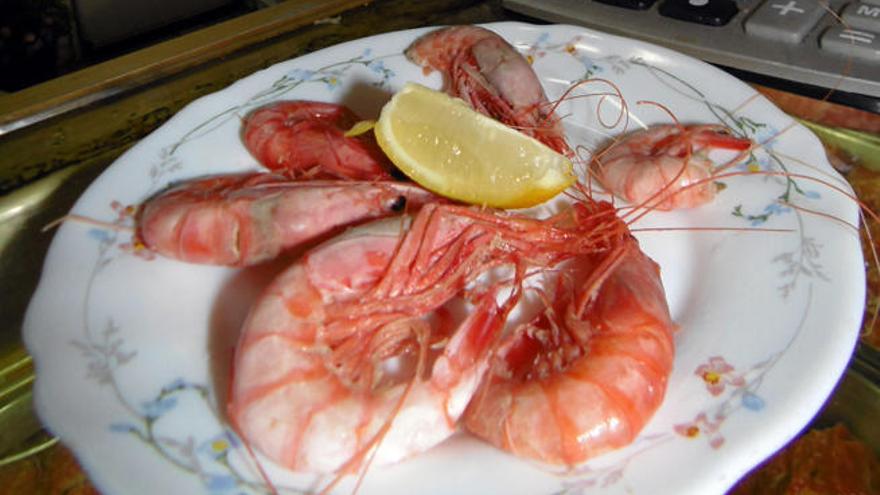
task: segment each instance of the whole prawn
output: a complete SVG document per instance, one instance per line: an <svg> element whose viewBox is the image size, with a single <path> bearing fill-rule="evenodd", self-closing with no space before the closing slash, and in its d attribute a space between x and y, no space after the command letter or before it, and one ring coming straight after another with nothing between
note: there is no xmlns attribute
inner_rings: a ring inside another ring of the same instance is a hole
<svg viewBox="0 0 880 495"><path fill-rule="evenodd" d="M458 326L444 328L442 310L433 317L442 324L431 327L425 317L460 295L467 285L492 267L512 265L518 282L529 265L552 266L578 253L604 251L625 228L607 204L589 209L573 209L545 221L452 205L429 204L421 209L404 235L398 222L382 221L383 229L346 234L306 254L274 281L254 307L245 324L237 351L229 413L247 441L274 461L291 469L323 472L352 469L370 455L379 463L393 462L425 450L451 435L489 363L490 352L520 292L514 289L500 306L495 301L501 286L495 284L470 291L476 307ZM418 357L403 376L389 374L389 360L417 351ZM448 337L448 341L434 362L425 361L427 347Z"/></svg>
<svg viewBox="0 0 880 495"><path fill-rule="evenodd" d="M185 182L147 201L139 211L137 236L146 247L165 256L186 262L236 266L252 265L276 257L280 252L353 224L398 213L406 208L415 208L428 201L439 201L437 197L415 185L391 181L316 181L294 182L285 177L274 174L247 173L212 177Z"/></svg>
<svg viewBox="0 0 880 495"><path fill-rule="evenodd" d="M676 328L670 317L657 265L642 252L633 238L626 237L613 250L576 257L562 271L554 292L542 295L545 306L534 319L514 330L498 349L493 365L465 415L466 429L492 444L516 455L548 463L571 466L601 453L630 444L662 402L674 357L673 332Z"/></svg>
<svg viewBox="0 0 880 495"><path fill-rule="evenodd" d="M362 119L344 105L312 101L294 100L276 102L259 108L248 114L243 121L242 138L246 147L257 160L270 170L295 178L337 178L357 180L386 180L391 178L388 161L370 134L348 136L344 133Z"/></svg>
<svg viewBox="0 0 880 495"><path fill-rule="evenodd" d="M475 109L541 141L559 153L570 155L571 151L565 139L561 122L554 114L537 76L526 58L499 35L485 28L467 25L449 27L430 32L416 40L404 51L409 60L421 66L428 72L435 70L443 73L447 92L466 101Z"/></svg>
<svg viewBox="0 0 880 495"><path fill-rule="evenodd" d="M706 156L713 148L743 152L754 146L751 140L735 136L724 125L702 124L698 125L659 125L629 134L596 155L593 168L597 179L608 191L636 205L642 205L661 210L696 207L714 200L717 188L712 179L716 172L715 164Z"/></svg>

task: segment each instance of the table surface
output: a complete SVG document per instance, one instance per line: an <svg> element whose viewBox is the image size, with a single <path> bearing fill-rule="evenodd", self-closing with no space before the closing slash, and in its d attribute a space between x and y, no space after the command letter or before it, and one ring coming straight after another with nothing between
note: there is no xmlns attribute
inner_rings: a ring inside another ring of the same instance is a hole
<svg viewBox="0 0 880 495"><path fill-rule="evenodd" d="M69 173L63 177L75 192L58 201L55 209L63 211L99 172L132 143L155 128L186 103L204 94L215 91L254 70L254 66L267 65L346 40L377 33L427 25L486 22L514 18L503 10L497 1L469 1L415 2L384 0L344 12L323 23L313 23L285 33L269 33L274 37L284 37L285 45L293 46L282 52L276 49L277 42L260 40L256 48L245 43L229 57L235 70L205 72L208 82L194 90L194 81L185 79L198 72L188 67L189 75L170 78L158 85L168 91L178 91L177 100L149 119L143 119L123 138L109 144L97 153L75 156L54 169L50 168L32 174L15 171L4 176L5 170L0 170L0 187L8 183L7 196L36 182L50 180L53 175ZM97 493L69 451L60 443L39 453L0 468L0 493L51 493L78 494ZM880 115L873 114L764 87L756 87L785 111L795 116L825 125L848 128L880 135ZM867 169L839 150L831 147L827 149L832 162L850 182L858 195L868 208L880 212L880 173ZM871 321L870 312L878 308L880 277L875 269L869 269L866 327L861 344L880 349L880 332L867 326ZM14 151L16 132L6 136L0 133L0 153L7 145ZM26 303L33 288L24 283L25 289L20 289L22 305ZM0 102L0 127L14 120L4 119L3 102ZM4 341L0 337L0 351L4 351ZM23 307L11 311L23 313ZM125 100L112 105L126 105ZM7 347L18 344L6 342Z"/></svg>

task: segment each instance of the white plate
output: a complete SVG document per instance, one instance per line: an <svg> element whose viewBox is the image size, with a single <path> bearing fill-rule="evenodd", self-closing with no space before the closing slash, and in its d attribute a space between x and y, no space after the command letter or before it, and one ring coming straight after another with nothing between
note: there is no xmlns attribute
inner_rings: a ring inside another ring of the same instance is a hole
<svg viewBox="0 0 880 495"><path fill-rule="evenodd" d="M644 250L660 263L673 316L681 327L676 337L676 360L664 404L632 446L590 461L572 472L558 473L506 455L464 434L397 466L371 468L361 493L653 493L721 493L749 469L794 436L817 411L843 371L858 335L864 299L864 271L857 233L850 226L804 210L820 211L856 225L859 216L854 202L828 186L809 180L745 174L722 180L727 186L713 203L693 211L651 214L636 226L782 228L790 232L698 231L638 232ZM41 419L76 453L96 485L106 493L218 493L260 492L258 480L242 447L219 417L235 338L249 304L279 265L243 270L189 265L148 256L131 248L129 235L69 222L57 231L40 285L27 314L24 338L37 364L36 403ZM411 79L439 88L440 76L426 77L400 53L423 29L371 37L322 50L251 75L224 90L194 102L120 158L88 190L73 208L78 215L130 224L120 205L136 204L173 181L202 175L256 169L255 162L239 141L239 117L257 105L283 97L345 102L363 116L374 116L393 91ZM751 167L811 175L849 191L848 187L826 162L819 141L746 85L699 61L647 44L574 27L505 23L489 25L529 56L552 99L573 81L586 76L610 79L618 85L633 111L630 126L670 120L657 106L635 104L642 99L664 104L682 121L724 122L761 141L785 131L755 156ZM604 129L596 120L597 111L610 123L616 100L594 97L570 101L562 109L572 139L590 146L622 128ZM313 486L314 478L270 469L274 481L295 493ZM585 88L597 94L608 89L598 84ZM344 482L338 491L348 494L352 485Z"/></svg>

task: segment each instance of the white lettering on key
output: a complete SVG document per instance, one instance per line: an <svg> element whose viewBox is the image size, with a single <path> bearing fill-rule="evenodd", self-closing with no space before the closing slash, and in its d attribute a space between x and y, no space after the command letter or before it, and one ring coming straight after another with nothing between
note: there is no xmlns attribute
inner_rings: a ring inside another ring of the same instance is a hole
<svg viewBox="0 0 880 495"><path fill-rule="evenodd" d="M709 0L689 0L689 4L695 7L701 7L707 5L709 2Z"/></svg>
<svg viewBox="0 0 880 495"><path fill-rule="evenodd" d="M849 41L854 42L868 44L872 42L875 37L874 33L868 32L845 29L839 34L839 38Z"/></svg>
<svg viewBox="0 0 880 495"><path fill-rule="evenodd" d="M784 16L790 12L794 12L798 14L802 14L805 13L805 10L797 7L797 3L795 0L791 0L786 4L771 4L771 8L779 9L779 15Z"/></svg>
<svg viewBox="0 0 880 495"><path fill-rule="evenodd" d="M873 6L862 4L858 6L857 15L868 17L880 18L880 6Z"/></svg>

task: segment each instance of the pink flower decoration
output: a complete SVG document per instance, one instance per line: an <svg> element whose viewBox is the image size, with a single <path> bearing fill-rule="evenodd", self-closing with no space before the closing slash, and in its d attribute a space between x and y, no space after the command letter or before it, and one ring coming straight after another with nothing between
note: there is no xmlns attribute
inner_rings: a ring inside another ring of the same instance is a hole
<svg viewBox="0 0 880 495"><path fill-rule="evenodd" d="M674 426L674 431L680 435L685 437L694 439L702 435L707 437L710 446L714 449L721 447L724 442L724 437L718 432L722 423L725 418L722 416L716 416L716 421L710 421L704 412L701 412L690 422L678 424Z"/></svg>
<svg viewBox="0 0 880 495"><path fill-rule="evenodd" d="M735 368L728 363L723 357L719 356L710 357L708 363L699 365L694 374L698 376L706 383L707 390L714 396L720 395L725 389L726 385L730 385L736 387L741 387L745 385L745 381L742 376L734 374Z"/></svg>
<svg viewBox="0 0 880 495"><path fill-rule="evenodd" d="M119 244L119 249L147 261L153 261L156 257L155 253L149 249L140 241L135 238L133 238L131 242Z"/></svg>
<svg viewBox="0 0 880 495"><path fill-rule="evenodd" d="M148 249L144 243L139 238L137 234L134 234L130 242L118 244L119 249L125 252L136 256L147 261L153 261L156 257L155 253ZM113 200L110 205L112 210L117 214L114 224L121 225L127 222L127 220L132 219L137 215L138 207L133 205L124 205L117 200Z"/></svg>
<svg viewBox="0 0 880 495"><path fill-rule="evenodd" d="M110 205L112 210L117 214L117 217L115 223L121 223L130 218L133 218L137 211L137 207L130 205L124 205L117 200L113 200Z"/></svg>

